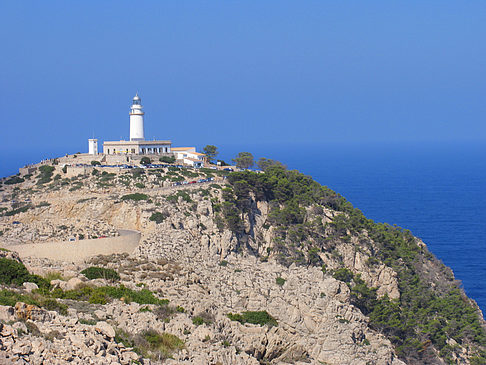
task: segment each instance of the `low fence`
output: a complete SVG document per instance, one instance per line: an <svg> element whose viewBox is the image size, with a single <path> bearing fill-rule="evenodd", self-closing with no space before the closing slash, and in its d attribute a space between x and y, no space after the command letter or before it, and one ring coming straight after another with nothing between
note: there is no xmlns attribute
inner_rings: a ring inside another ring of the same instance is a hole
<svg viewBox="0 0 486 365"><path fill-rule="evenodd" d="M45 258L70 262L79 262L96 255L107 255L117 253L132 253L138 245L141 237L141 233L137 231L125 230L119 230L120 236L95 239L72 241L52 242L33 244L28 244L5 246L7 249L18 252L20 258L28 257Z"/></svg>

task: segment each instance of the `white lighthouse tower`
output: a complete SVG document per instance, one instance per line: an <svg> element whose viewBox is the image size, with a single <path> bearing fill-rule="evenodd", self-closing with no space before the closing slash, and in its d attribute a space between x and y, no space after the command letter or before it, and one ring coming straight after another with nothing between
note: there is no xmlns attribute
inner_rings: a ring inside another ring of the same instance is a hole
<svg viewBox="0 0 486 365"><path fill-rule="evenodd" d="M141 100L137 93L133 99L133 100L129 115L130 115L130 141L144 141L144 113L142 110Z"/></svg>
<svg viewBox="0 0 486 365"><path fill-rule="evenodd" d="M98 153L98 140L96 139L88 139L89 148L89 152L87 152L91 155L97 155Z"/></svg>

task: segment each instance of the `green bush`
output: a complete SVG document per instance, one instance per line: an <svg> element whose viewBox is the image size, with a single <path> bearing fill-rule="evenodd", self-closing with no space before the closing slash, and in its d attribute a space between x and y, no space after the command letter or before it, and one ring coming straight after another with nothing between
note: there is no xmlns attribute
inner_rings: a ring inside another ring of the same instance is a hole
<svg viewBox="0 0 486 365"><path fill-rule="evenodd" d="M30 295L24 295L14 291L5 289L1 289L3 290L0 290L0 305L15 306L16 302L21 302L38 306L41 304Z"/></svg>
<svg viewBox="0 0 486 365"><path fill-rule="evenodd" d="M166 197L166 200L170 202L174 203L178 202L179 197L181 197L183 201L187 202L189 203L193 201L190 196L186 191L180 190L175 194L171 195L170 195Z"/></svg>
<svg viewBox="0 0 486 365"><path fill-rule="evenodd" d="M132 347L135 352L144 357L159 361L170 358L173 353L184 348L184 342L176 336L168 333L161 333L151 329L144 331L139 334L133 335L127 332L117 329L116 334L115 341L123 344L127 347Z"/></svg>
<svg viewBox="0 0 486 365"><path fill-rule="evenodd" d="M24 178L22 178L18 176L15 175L8 179L4 181L4 184L9 185L11 185L21 183L25 181Z"/></svg>
<svg viewBox="0 0 486 365"><path fill-rule="evenodd" d="M131 194L128 194L121 197L121 200L125 201L130 200L139 201L144 200L148 200L148 196L146 194L140 193L135 193Z"/></svg>
<svg viewBox="0 0 486 365"><path fill-rule="evenodd" d="M276 284L280 286L283 286L284 285L286 281L285 279L281 277L277 277L276 280Z"/></svg>
<svg viewBox="0 0 486 365"><path fill-rule="evenodd" d="M149 157L142 157L140 163L143 165L147 165L151 164L152 161L151 160Z"/></svg>
<svg viewBox="0 0 486 365"><path fill-rule="evenodd" d="M32 208L32 206L31 205L28 205L21 207L5 212L5 216L12 216L21 213L25 212Z"/></svg>
<svg viewBox="0 0 486 365"><path fill-rule="evenodd" d="M156 222L157 224L161 223L167 218L168 214L159 212L155 212L150 216L149 220L152 221Z"/></svg>
<svg viewBox="0 0 486 365"><path fill-rule="evenodd" d="M76 289L67 291L64 291L58 288L48 292L44 291L44 295L49 295L55 298L76 300L77 301L88 301L94 303L98 303L102 304L107 302L112 299L123 299L125 303L135 302L139 304L152 304L162 306L168 305L169 301L166 299L160 299L155 296L154 293L147 289L143 289L139 291L130 289L122 285L115 286L92 287L87 285Z"/></svg>
<svg viewBox="0 0 486 365"><path fill-rule="evenodd" d="M53 172L55 169L55 167L48 165L43 165L39 167L39 171L44 174L48 174Z"/></svg>
<svg viewBox="0 0 486 365"><path fill-rule="evenodd" d="M15 306L16 302L21 302L33 305L44 308L47 310L54 310L66 316L68 307L64 304L60 303L55 300L50 298L46 298L37 294L21 294L12 290L2 289L0 292L0 305ZM44 291L48 291L45 288Z"/></svg>
<svg viewBox="0 0 486 365"><path fill-rule="evenodd" d="M352 280L354 276L353 272L346 268L341 268L339 269L338 269L334 272L333 277L337 280L339 280L348 283Z"/></svg>
<svg viewBox="0 0 486 365"><path fill-rule="evenodd" d="M117 280L121 280L119 275L114 269L98 267L89 267L80 272L89 279L91 280L100 278L113 281Z"/></svg>
<svg viewBox="0 0 486 365"><path fill-rule="evenodd" d="M102 164L98 161L94 160L92 162L91 160L91 165L94 166L100 165Z"/></svg>
<svg viewBox="0 0 486 365"><path fill-rule="evenodd" d="M30 274L26 267L21 263L17 261L11 259L5 258L0 258L0 282L1 284L21 286L25 282L34 282L40 287L48 288L50 284L47 280L37 275Z"/></svg>
<svg viewBox="0 0 486 365"><path fill-rule="evenodd" d="M278 324L277 320L273 317L266 311L246 311L241 314L235 314L229 313L227 315L230 320L237 321L243 324L247 323L256 324L262 326L266 325L273 326L277 326Z"/></svg>
<svg viewBox="0 0 486 365"><path fill-rule="evenodd" d="M170 164L175 162L176 160L175 156L161 156L159 159L160 162L166 163Z"/></svg>
<svg viewBox="0 0 486 365"><path fill-rule="evenodd" d="M202 312L192 318L192 322L197 326L205 324L209 324L208 325L214 322L214 316L211 314L206 312Z"/></svg>

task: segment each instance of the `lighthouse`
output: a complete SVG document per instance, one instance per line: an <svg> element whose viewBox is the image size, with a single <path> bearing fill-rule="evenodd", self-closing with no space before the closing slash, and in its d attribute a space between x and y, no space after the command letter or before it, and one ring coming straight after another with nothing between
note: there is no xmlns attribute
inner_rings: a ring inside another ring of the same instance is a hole
<svg viewBox="0 0 486 365"><path fill-rule="evenodd" d="M130 141L144 141L144 113L142 110L141 100L137 93L133 99L129 115L130 117Z"/></svg>
<svg viewBox="0 0 486 365"><path fill-rule="evenodd" d="M108 155L160 155L171 154L171 148L172 142L169 140L152 140L146 141L144 137L144 115L143 108L141 104L141 99L137 93L133 99L129 114L130 124L130 138L128 141L124 140L116 141L103 141L103 154ZM90 151L98 151L95 147L90 140Z"/></svg>

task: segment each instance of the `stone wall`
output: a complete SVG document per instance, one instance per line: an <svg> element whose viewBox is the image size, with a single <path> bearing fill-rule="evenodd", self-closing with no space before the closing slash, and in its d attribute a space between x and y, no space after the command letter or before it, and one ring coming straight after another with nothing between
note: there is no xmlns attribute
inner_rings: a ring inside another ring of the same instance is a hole
<svg viewBox="0 0 486 365"><path fill-rule="evenodd" d="M127 230L121 230L120 236L96 239L92 239L75 241L52 242L37 244L28 244L16 245L5 247L18 253L21 258L27 257L46 258L71 262L80 262L87 258L98 255L107 255L115 253L132 253L138 245L141 237L140 232Z"/></svg>

